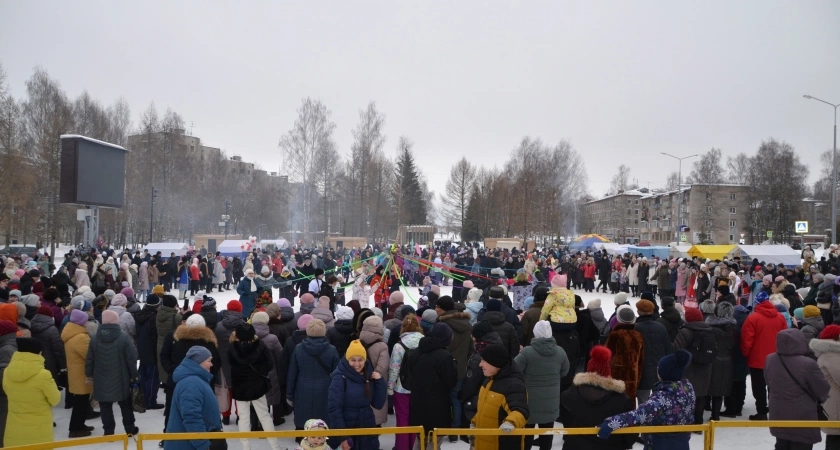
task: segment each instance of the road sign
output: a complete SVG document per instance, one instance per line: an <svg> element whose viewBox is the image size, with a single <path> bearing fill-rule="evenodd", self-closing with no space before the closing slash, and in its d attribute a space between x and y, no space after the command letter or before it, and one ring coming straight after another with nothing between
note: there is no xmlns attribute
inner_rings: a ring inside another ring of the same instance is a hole
<svg viewBox="0 0 840 450"><path fill-rule="evenodd" d="M768 239L772 239L773 235L773 232L772 231L768 231L767 230L766 235Z"/></svg>
<svg viewBox="0 0 840 450"><path fill-rule="evenodd" d="M680 242L687 242L687 235L685 233L681 233L680 236Z"/></svg>
<svg viewBox="0 0 840 450"><path fill-rule="evenodd" d="M744 233L740 233L740 237L743 238L744 238L745 234Z"/></svg>
<svg viewBox="0 0 840 450"><path fill-rule="evenodd" d="M799 234L809 233L808 232L808 222L806 221L796 221L795 224L795 232Z"/></svg>

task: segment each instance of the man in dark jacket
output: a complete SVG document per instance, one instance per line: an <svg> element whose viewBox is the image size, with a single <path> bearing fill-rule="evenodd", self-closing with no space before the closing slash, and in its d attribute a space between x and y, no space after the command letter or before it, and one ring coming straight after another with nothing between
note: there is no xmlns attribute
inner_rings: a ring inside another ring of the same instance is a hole
<svg viewBox="0 0 840 450"><path fill-rule="evenodd" d="M151 294L147 296L145 307L134 315L136 326L136 342L139 361L139 372L140 382L143 390L146 409L160 409L165 406L156 402L160 381L158 370L157 336L156 321L160 299L156 294Z"/></svg>
<svg viewBox="0 0 840 450"><path fill-rule="evenodd" d="M445 349L452 344L453 330L444 322L438 322L433 326L428 335L420 339L416 352L409 352L407 358L402 363L411 375L411 386L403 386L411 391L411 397L409 415L409 425L414 426L423 426L425 431L429 432L435 428L446 428L452 426L453 421L450 394L462 377L456 373L456 366L451 353ZM439 436L438 449L444 437Z"/></svg>
<svg viewBox="0 0 840 450"><path fill-rule="evenodd" d="M502 312L502 303L497 299L490 299L486 304L486 312L481 320L489 322L494 332L496 332L502 341L502 345L507 349L511 358L515 358L519 354L520 344L516 331L512 325L505 320L505 316ZM450 301L444 305L454 309L454 305ZM442 299L437 302L440 309ZM439 315L446 310L441 308Z"/></svg>
<svg viewBox="0 0 840 450"><path fill-rule="evenodd" d="M446 348L455 360L457 365L457 382L452 388L450 392L450 400L453 410L453 419L450 426L454 428L460 427L461 409L461 404L458 398L466 371L466 366L472 346L472 326L470 323L470 314L465 312L458 312L454 308L454 304L445 304L453 307L453 309L445 311L441 310L442 314L439 314L439 323L445 323L452 331L453 335ZM448 302L452 302L450 298Z"/></svg>
<svg viewBox="0 0 840 450"><path fill-rule="evenodd" d="M669 342L673 342L684 322L679 312L675 307L675 299L672 297L664 297L662 300L662 311L660 314L660 318L656 321L665 326L667 332L669 337Z"/></svg>
<svg viewBox="0 0 840 450"><path fill-rule="evenodd" d="M641 334L644 340L643 368L636 396L640 405L648 400L653 386L658 382L657 367L659 360L663 357L672 353L671 340L664 325L655 321L653 316L654 304L648 300L639 300L636 304L638 315L635 325L635 330Z"/></svg>
<svg viewBox="0 0 840 450"><path fill-rule="evenodd" d="M487 302L491 299L496 299L502 302L501 312L503 313L507 322L511 324L514 328L520 341L523 341L522 326L517 314L510 306L510 300L505 293L505 289L501 286L492 286L487 291L486 297L482 297L481 301L485 304L485 308L480 311L476 320L483 320L483 316L487 313L486 306Z"/></svg>

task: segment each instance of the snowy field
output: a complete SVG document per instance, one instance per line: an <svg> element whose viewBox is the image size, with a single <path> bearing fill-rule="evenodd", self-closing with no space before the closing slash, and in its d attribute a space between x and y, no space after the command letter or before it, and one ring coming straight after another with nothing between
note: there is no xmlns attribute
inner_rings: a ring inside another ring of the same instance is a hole
<svg viewBox="0 0 840 450"><path fill-rule="evenodd" d="M743 428L739 429L720 429L716 431L716 442L715 449L728 450L741 450L745 448L766 449L773 448L775 441L766 428ZM141 433L162 433L164 421L162 409L134 415ZM70 410L63 408L64 402L62 398L61 404L53 409L54 419L57 425L55 429L55 440L67 440ZM600 293L586 293L582 291L575 291L587 303L594 298L600 298L605 315L609 317L614 310L613 295ZM220 293L215 291L211 294L217 301L219 310L225 309L228 302L238 298L234 290ZM755 414L755 407L748 379L747 396L742 416L738 420L747 420L748 415ZM394 447L394 435L383 435L380 439L380 449L389 450ZM87 420L87 425L95 427L92 436L99 436L103 435L101 419ZM703 437L699 435L692 435L690 445L692 450L703 449ZM468 450L468 445L461 442L450 444L447 439L442 446L447 449L460 450ZM269 449L269 443L264 440L252 440L251 449ZM286 423L277 429L283 430L294 430L292 415L286 417ZM281 446L293 450L296 446L293 439L281 439ZM119 409L115 407L114 411L118 432L122 431L121 419ZM228 440L229 447L236 450L242 448L239 440ZM98 446L88 446L92 448L119 448L120 444L103 444ZM224 427L226 431L239 431L232 416L231 425ZM394 415L388 415L388 421L383 427L395 427ZM554 437L554 448L562 449L562 438ZM442 295L451 295L451 287L441 287ZM416 300L418 296L416 288L410 288L409 295ZM145 442L144 448L157 448L155 442ZM162 388L159 392L159 403L164 404L164 394ZM351 300L352 292L348 288L347 301ZM824 448L824 443L819 443L814 448ZM642 449L642 444L635 444L634 449ZM406 302L410 304L411 300L406 295ZM710 413L706 412L707 422ZM631 299L632 304L638 299Z"/></svg>

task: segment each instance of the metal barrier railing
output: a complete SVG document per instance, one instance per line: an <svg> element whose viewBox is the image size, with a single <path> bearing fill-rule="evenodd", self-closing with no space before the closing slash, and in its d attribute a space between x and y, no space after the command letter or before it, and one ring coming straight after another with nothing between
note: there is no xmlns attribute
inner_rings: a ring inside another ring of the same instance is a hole
<svg viewBox="0 0 840 450"><path fill-rule="evenodd" d="M840 428L840 421L795 421L789 420L787 421L710 421L709 425L710 427L708 435L708 444L705 448L709 450L713 449L717 429L720 428L811 428Z"/></svg>
<svg viewBox="0 0 840 450"><path fill-rule="evenodd" d="M23 445L24 446L14 446L4 447L4 449L15 450L46 450L84 446L117 442L122 442L124 450L128 449L129 436L125 434L80 438L44 443Z"/></svg>
<svg viewBox="0 0 840 450"><path fill-rule="evenodd" d="M312 431L308 430L293 430L253 432L239 432L189 433L141 433L136 436L137 450L144 450L143 442L150 440L156 441L177 440L235 439L285 438L305 437L315 435L328 437L343 436L353 437L358 436L388 435L405 434L419 434L420 450L425 450L426 446L425 437L421 426L405 427L362 428L352 429L336 429ZM35 450L44 450L42 449L31 449Z"/></svg>
<svg viewBox="0 0 840 450"><path fill-rule="evenodd" d="M523 444L525 436L556 435L596 435L599 430L596 426L589 428L518 428L508 433L496 428L489 429L469 428L438 428L433 430L430 445L432 450L438 450L438 436L456 435L479 436L522 436ZM702 432L704 436L704 449L710 449L711 426L707 424L701 425L659 426L651 426L631 427L615 430L612 434L636 434L698 432Z"/></svg>

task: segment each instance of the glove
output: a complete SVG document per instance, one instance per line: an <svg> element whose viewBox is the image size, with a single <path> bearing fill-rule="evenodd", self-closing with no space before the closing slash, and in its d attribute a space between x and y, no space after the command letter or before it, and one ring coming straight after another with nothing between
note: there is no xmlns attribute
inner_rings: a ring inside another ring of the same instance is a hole
<svg viewBox="0 0 840 450"><path fill-rule="evenodd" d="M509 433L515 429L515 426L511 423L507 421L506 421L498 428L506 433Z"/></svg>
<svg viewBox="0 0 840 450"><path fill-rule="evenodd" d="M608 439L614 430L609 426L608 422L604 421L600 426L597 435L600 439Z"/></svg>

